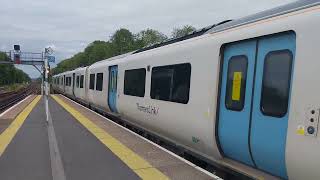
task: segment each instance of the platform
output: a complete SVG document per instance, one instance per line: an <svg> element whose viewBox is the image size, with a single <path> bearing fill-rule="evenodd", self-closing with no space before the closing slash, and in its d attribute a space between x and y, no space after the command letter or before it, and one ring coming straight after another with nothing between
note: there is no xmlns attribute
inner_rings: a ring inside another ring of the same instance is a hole
<svg viewBox="0 0 320 180"><path fill-rule="evenodd" d="M48 115L49 119L47 122L44 99L40 96L30 96L14 107L0 115L0 180L7 180L25 179L40 180L54 180L59 179L75 180L128 179L132 180L137 179L221 179L218 177L205 171L193 164L179 157L159 146L132 132L77 103L60 95L52 95L49 99L49 111Z"/></svg>

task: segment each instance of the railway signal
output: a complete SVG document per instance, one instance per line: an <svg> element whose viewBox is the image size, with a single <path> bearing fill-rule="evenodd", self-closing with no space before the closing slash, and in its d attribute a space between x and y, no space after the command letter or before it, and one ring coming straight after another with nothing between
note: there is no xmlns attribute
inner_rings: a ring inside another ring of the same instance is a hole
<svg viewBox="0 0 320 180"><path fill-rule="evenodd" d="M49 93L48 79L49 67L49 62L53 63L55 62L55 58L56 57L52 56L53 50L50 46L44 49L44 52L22 52L21 49L20 45L14 45L12 50L8 51L10 52L5 52L8 57L9 57L10 61L0 61L0 64L13 64L30 65L34 66L40 73L42 76L42 91L40 92L47 94Z"/></svg>
<svg viewBox="0 0 320 180"><path fill-rule="evenodd" d="M20 54L14 54L14 60L15 64L21 64Z"/></svg>

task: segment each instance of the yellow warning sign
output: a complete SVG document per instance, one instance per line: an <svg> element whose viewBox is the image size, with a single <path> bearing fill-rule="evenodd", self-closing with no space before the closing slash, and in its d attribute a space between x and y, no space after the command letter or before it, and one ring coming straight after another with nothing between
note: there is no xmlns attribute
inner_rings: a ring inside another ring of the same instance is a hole
<svg viewBox="0 0 320 180"><path fill-rule="evenodd" d="M300 125L299 125L296 132L298 135L304 135L305 133L305 131L304 126Z"/></svg>
<svg viewBox="0 0 320 180"><path fill-rule="evenodd" d="M233 79L232 94L232 100L235 101L239 101L240 99L241 88L242 72L234 72Z"/></svg>

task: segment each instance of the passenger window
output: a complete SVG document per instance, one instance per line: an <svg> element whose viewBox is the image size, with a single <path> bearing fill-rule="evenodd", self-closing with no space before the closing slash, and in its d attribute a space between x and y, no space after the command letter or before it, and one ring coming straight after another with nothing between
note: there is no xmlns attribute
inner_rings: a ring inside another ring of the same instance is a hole
<svg viewBox="0 0 320 180"><path fill-rule="evenodd" d="M102 91L103 87L103 73L97 73L96 88L97 91Z"/></svg>
<svg viewBox="0 0 320 180"><path fill-rule="evenodd" d="M124 94L133 96L144 97L145 93L145 84L146 70L143 68L139 69L127 70L125 71L124 86Z"/></svg>
<svg viewBox="0 0 320 180"><path fill-rule="evenodd" d="M156 99L161 100L187 104L189 100L190 83L191 71L191 63L185 63L183 64L172 65L155 67L152 68L151 87L151 91L150 95L152 99Z"/></svg>
<svg viewBox="0 0 320 180"><path fill-rule="evenodd" d="M247 57L243 55L239 55L241 56L234 56L230 58L228 65L228 71L226 88L225 105L227 109L235 111L241 111L244 107L245 99L246 81L248 61Z"/></svg>
<svg viewBox="0 0 320 180"><path fill-rule="evenodd" d="M95 74L90 74L90 80L89 89L94 90L95 76Z"/></svg>
<svg viewBox="0 0 320 180"><path fill-rule="evenodd" d="M80 88L83 88L84 79L84 75L81 75L80 78Z"/></svg>
<svg viewBox="0 0 320 180"><path fill-rule="evenodd" d="M276 51L270 52L266 55L264 63L263 81L262 86L261 99L261 103L260 105L262 113L269 116L279 117L283 117L287 113L289 96L291 76L292 62L293 56L290 50L282 50L280 51Z"/></svg>

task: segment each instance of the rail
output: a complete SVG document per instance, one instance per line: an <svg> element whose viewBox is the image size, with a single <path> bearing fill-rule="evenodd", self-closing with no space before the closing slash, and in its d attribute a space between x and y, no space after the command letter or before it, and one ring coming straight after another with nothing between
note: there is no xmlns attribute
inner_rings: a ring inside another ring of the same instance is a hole
<svg viewBox="0 0 320 180"><path fill-rule="evenodd" d="M31 94L39 94L40 90L40 85L37 83L31 83L28 86L17 91L2 93L0 95L0 112L2 112L4 111L18 102L22 100L26 97Z"/></svg>

